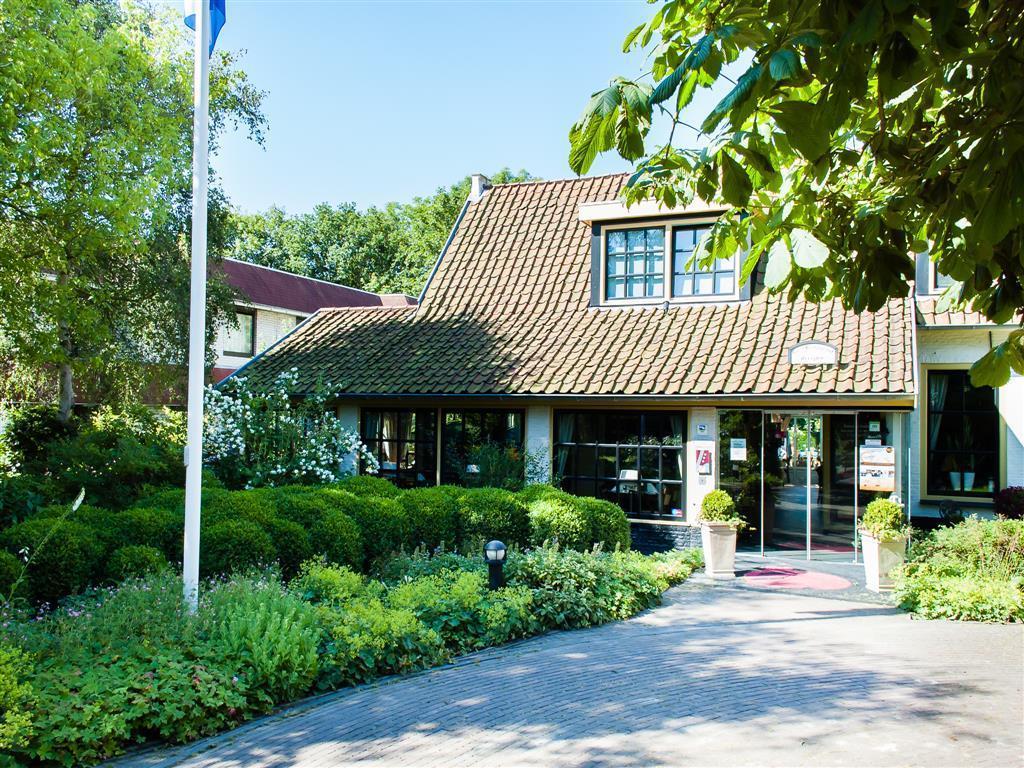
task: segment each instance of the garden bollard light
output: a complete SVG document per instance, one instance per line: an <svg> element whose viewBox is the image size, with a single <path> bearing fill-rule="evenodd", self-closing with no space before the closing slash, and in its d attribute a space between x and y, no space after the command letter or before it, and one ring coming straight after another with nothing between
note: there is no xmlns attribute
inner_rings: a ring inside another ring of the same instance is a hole
<svg viewBox="0 0 1024 768"><path fill-rule="evenodd" d="M489 575L489 589L494 590L499 589L505 586L505 581L503 573L503 567L507 552L507 548L505 544L496 540L492 540L485 545L484 550L485 559L488 565Z"/></svg>

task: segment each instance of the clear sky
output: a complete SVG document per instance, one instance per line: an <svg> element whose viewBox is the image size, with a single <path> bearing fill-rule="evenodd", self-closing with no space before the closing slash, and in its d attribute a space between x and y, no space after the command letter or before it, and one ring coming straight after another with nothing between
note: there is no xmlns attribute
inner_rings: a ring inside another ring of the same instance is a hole
<svg viewBox="0 0 1024 768"><path fill-rule="evenodd" d="M265 150L239 136L228 137L213 163L235 208L245 211L262 210L276 203L292 214L306 211L319 202L355 202L360 208L425 195L472 172L524 168L543 179L569 177L567 132L591 94L616 74L633 75L642 71L644 59L620 53L624 34L653 13L654 8L641 0L531 2L526 0L363 2L332 0L227 0L227 20L217 48L247 49L242 64L255 85L268 92L264 108L270 124ZM600 158L592 173L624 170L627 164L613 156Z"/></svg>

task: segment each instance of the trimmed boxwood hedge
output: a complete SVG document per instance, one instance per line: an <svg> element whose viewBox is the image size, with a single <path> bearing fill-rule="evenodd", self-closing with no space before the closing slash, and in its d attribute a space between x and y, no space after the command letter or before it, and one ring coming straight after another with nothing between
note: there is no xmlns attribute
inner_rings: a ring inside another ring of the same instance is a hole
<svg viewBox="0 0 1024 768"><path fill-rule="evenodd" d="M459 497L443 486L407 490L400 495L399 501L407 512L410 526L411 543L414 548L422 546L432 551L441 548L454 549L461 540L461 534L459 522Z"/></svg>
<svg viewBox="0 0 1024 768"><path fill-rule="evenodd" d="M360 499L351 508L351 515L361 531L365 558L364 564L367 568L377 559L411 547L411 526L408 511L394 498L368 497Z"/></svg>
<svg viewBox="0 0 1024 768"><path fill-rule="evenodd" d="M537 546L556 543L563 548L585 551L590 549L592 542L591 529L588 516L578 503L552 495L538 499L529 505L529 514L531 526L531 544Z"/></svg>
<svg viewBox="0 0 1024 768"><path fill-rule="evenodd" d="M364 559L362 537L359 527L351 517L339 510L332 510L325 514L310 530L310 540L314 555L323 555L328 561L348 566L358 570L362 568Z"/></svg>
<svg viewBox="0 0 1024 768"><path fill-rule="evenodd" d="M590 540L595 544L600 544L605 551L628 550L631 544L629 523L623 510L618 505L603 499L587 497L576 497L575 502L582 510L588 522Z"/></svg>
<svg viewBox="0 0 1024 768"><path fill-rule="evenodd" d="M497 539L508 545L524 546L529 543L530 533L530 522L528 508L515 494L506 490L494 488L476 488L466 490L459 500L459 506L463 538L468 543L477 543L481 540Z"/></svg>
<svg viewBox="0 0 1024 768"><path fill-rule="evenodd" d="M225 520L215 523L202 533L202 539L200 549L200 576L204 578L211 576L230 573L272 563L276 555L273 542L267 532L256 523L248 520Z"/></svg>
<svg viewBox="0 0 1024 768"><path fill-rule="evenodd" d="M396 498L401 494L401 490L393 483L383 478L370 475L355 475L342 479L329 487L349 492L362 497L373 497Z"/></svg>
<svg viewBox="0 0 1024 768"><path fill-rule="evenodd" d="M43 517L28 520L13 526L0 533L0 545L14 556L26 549L32 557L27 574L28 587L31 598L38 602L55 603L63 597L80 591L96 581L104 561L105 547L93 529L81 522ZM45 546L36 549L46 537Z"/></svg>
<svg viewBox="0 0 1024 768"><path fill-rule="evenodd" d="M137 577L156 572L167 566L167 560L159 549L151 546L141 545L130 545L119 548L113 552L107 562L106 573L108 579L115 582L120 582L127 578Z"/></svg>

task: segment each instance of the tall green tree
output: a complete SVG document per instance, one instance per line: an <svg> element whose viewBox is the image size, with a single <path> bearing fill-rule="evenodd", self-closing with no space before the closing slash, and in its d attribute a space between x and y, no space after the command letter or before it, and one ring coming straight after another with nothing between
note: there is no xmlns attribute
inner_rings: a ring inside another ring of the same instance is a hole
<svg viewBox="0 0 1024 768"><path fill-rule="evenodd" d="M67 419L74 404L75 375L153 362L175 357L172 345L180 342L187 257L188 190L191 159L191 47L178 19L139 4L58 0L4 0L0 12L0 302L6 308L0 319L0 341L17 366L37 372L57 371L60 413ZM262 94L253 88L231 55L220 53L213 64L211 83L211 131L213 144L226 126L237 124L261 141L264 119L260 109ZM212 222L224 222L223 197L214 193ZM215 289L210 296L223 299L223 292Z"/></svg>
<svg viewBox="0 0 1024 768"><path fill-rule="evenodd" d="M232 214L230 255L235 258L376 292L398 292L418 296L470 192L470 176L447 187L441 187L431 196L415 199L409 203L392 202L382 208L370 208L360 212L352 202L339 205L320 204L310 213L292 216L275 207L256 214ZM492 183L506 183L531 179L527 172L502 169L491 177Z"/></svg>
<svg viewBox="0 0 1024 768"><path fill-rule="evenodd" d="M968 0L775 0L759 3L742 0L674 0L658 3L652 18L626 35L624 51L638 46L649 51L651 68L643 78L617 78L593 96L570 134L570 166L585 173L598 153L612 150L637 165L625 195L631 201L650 197L672 206L697 197L731 206L745 215L721 218L697 258L706 261L745 248L744 277L764 258L768 288L819 300L836 297L855 311L876 310L890 297L905 296L914 273L912 253L928 251L940 271L957 281L945 300L968 305L994 322L1009 322L1024 306L1024 9L1019 2ZM1002 385L1013 370L1024 374L1024 329L1018 329L971 367L974 384ZM725 94L706 115L694 107L697 89L717 87ZM672 125L667 142L651 142L651 123L661 118ZM680 137L695 131L700 139L685 147Z"/></svg>

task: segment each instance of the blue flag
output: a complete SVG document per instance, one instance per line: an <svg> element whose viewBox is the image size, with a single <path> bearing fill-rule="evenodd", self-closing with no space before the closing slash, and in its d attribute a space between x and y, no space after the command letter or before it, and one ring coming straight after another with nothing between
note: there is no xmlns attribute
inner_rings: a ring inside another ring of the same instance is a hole
<svg viewBox="0 0 1024 768"><path fill-rule="evenodd" d="M218 35L224 25L226 17L226 0L185 0L185 24L194 31L196 27L196 20L197 4L204 1L209 2L210 11L211 33L210 54L212 55Z"/></svg>

